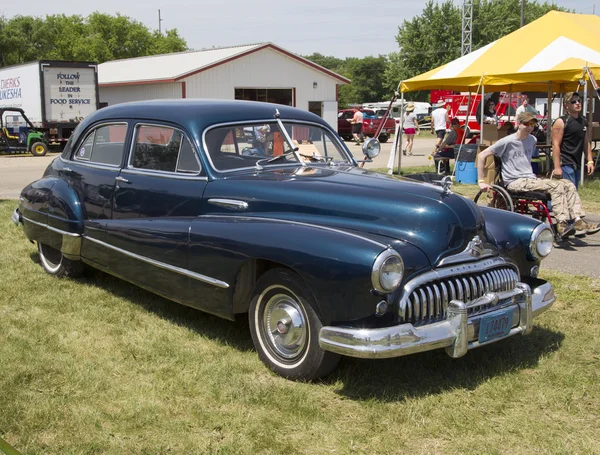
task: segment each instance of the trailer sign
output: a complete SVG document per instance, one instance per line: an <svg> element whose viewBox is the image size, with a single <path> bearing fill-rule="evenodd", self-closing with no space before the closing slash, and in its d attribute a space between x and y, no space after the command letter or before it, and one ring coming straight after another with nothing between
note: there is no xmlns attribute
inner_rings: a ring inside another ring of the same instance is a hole
<svg viewBox="0 0 600 455"><path fill-rule="evenodd" d="M46 103L45 108L47 122L77 122L96 110L96 96L95 73L94 68L78 68L71 71L67 68L61 68L50 66L44 66L44 86Z"/></svg>

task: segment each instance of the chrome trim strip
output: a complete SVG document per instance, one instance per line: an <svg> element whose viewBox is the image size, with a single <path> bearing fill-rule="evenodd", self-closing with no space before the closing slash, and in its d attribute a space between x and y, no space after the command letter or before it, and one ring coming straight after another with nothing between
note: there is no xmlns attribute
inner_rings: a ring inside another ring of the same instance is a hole
<svg viewBox="0 0 600 455"><path fill-rule="evenodd" d="M211 284L224 289L230 288L228 283L227 283L189 270L174 266L127 251L91 237L86 236L85 239L93 242L112 250L141 261L160 268Z"/></svg>
<svg viewBox="0 0 600 455"><path fill-rule="evenodd" d="M260 221L270 221L291 224L316 228L338 233L362 240L376 245L384 249L390 248L389 246L371 239L338 229L320 225L282 219L263 217L253 217L238 215L221 214L223 215L201 215L197 218L221 218L225 217L230 218L239 218L243 220Z"/></svg>
<svg viewBox="0 0 600 455"><path fill-rule="evenodd" d="M26 217L21 214L22 219L42 227L44 227L52 231L66 236L77 237L81 237L81 234L76 233L72 233L55 228L45 223L41 223L33 220Z"/></svg>
<svg viewBox="0 0 600 455"><path fill-rule="evenodd" d="M204 176L200 176L195 174L188 174L175 172L169 173L171 172L159 171L143 170L136 168L132 169L126 168L121 169L121 174L128 175L139 175L173 179L184 180L203 181L207 181L208 177Z"/></svg>
<svg viewBox="0 0 600 455"><path fill-rule="evenodd" d="M248 209L248 202L230 199L214 198L210 198L212 199L208 199L208 203L220 207L228 209L239 210L244 210Z"/></svg>
<svg viewBox="0 0 600 455"><path fill-rule="evenodd" d="M548 283L539 286L532 292L527 284L519 282L516 289L508 293L515 296L514 303L468 318L466 305L458 300L452 300L449 306L448 319L419 327L416 327L409 323L383 328L370 329L326 326L321 329L319 336L319 343L322 349L343 355L362 358L391 358L444 347L451 357L462 357L468 350L483 346L520 333L525 335L530 332L532 319L550 307L556 299L552 285ZM478 332L481 318L508 309L513 308L513 327L505 337L493 339L483 343L478 343ZM502 293L485 296L486 300L501 297Z"/></svg>

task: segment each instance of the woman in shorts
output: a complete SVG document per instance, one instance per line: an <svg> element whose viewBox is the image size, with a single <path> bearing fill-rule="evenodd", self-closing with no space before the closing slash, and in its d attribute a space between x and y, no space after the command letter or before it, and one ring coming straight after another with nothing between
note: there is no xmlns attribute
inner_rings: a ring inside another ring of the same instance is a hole
<svg viewBox="0 0 600 455"><path fill-rule="evenodd" d="M414 138L415 134L420 134L419 126L416 115L414 112L415 107L414 103L411 102L406 105L403 124L403 131L406 137L406 143L403 149L403 155L407 155L412 156L412 150Z"/></svg>

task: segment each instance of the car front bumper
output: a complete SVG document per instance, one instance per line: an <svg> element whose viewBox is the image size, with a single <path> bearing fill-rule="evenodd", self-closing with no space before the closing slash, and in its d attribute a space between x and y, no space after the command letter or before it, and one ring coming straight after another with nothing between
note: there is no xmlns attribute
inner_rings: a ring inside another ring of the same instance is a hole
<svg viewBox="0 0 600 455"><path fill-rule="evenodd" d="M347 356L363 358L391 358L445 347L447 353L452 357L458 358L466 354L468 350L482 346L520 333L524 335L531 333L533 319L550 307L556 299L553 287L549 282L539 286L532 292L530 286L519 282L514 290L494 294L490 293L481 298L483 303L495 300L502 302L507 302L490 311L469 317L468 310L473 304L468 307L464 302L456 300L451 301L448 307L448 315L445 320L421 326L415 326L409 323L389 327L368 329L330 326L323 327L320 332L319 342L322 349ZM513 325L509 332L504 336L480 343L478 337L481 318L501 313L511 308Z"/></svg>

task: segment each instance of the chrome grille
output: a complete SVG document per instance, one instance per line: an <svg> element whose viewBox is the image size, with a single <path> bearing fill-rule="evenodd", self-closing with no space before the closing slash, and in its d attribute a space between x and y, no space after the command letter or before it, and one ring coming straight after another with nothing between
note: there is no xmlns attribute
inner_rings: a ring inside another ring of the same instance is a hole
<svg viewBox="0 0 600 455"><path fill-rule="evenodd" d="M460 300L467 304L468 316L485 312L491 308L493 304L478 305L470 306L474 301L489 292L496 293L514 289L519 279L517 271L508 265L496 268L435 279L420 284L401 300L400 307L400 317L403 322L408 322L418 325L443 320L447 317L448 304L452 300Z"/></svg>

